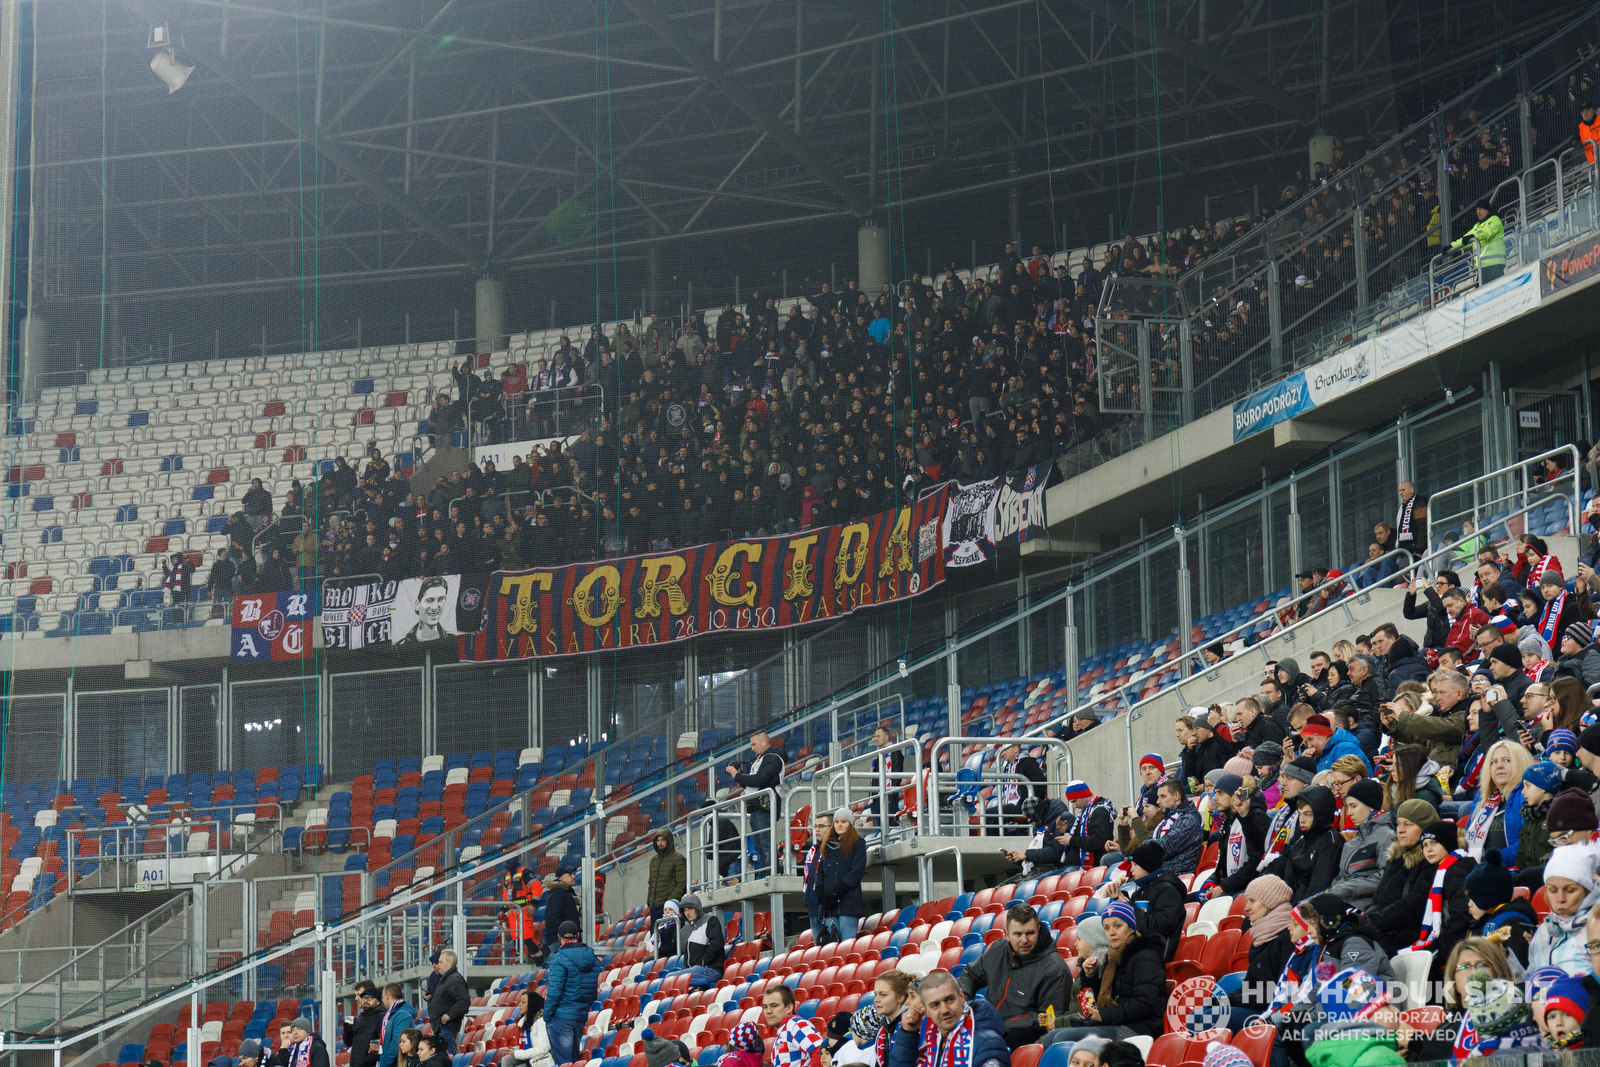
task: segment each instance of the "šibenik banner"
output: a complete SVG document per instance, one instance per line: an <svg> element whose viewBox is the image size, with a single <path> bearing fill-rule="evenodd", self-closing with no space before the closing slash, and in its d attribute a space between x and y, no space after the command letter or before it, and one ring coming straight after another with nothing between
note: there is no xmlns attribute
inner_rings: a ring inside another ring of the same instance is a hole
<svg viewBox="0 0 1600 1067"><path fill-rule="evenodd" d="M940 585L945 577L940 531L950 491L945 487L910 506L882 512L861 521L807 530L788 535L732 541L611 560L492 574L489 582L483 629L460 637L461 658L471 661L500 661L655 646L709 634L776 630L839 617L876 605L909 599Z"/></svg>

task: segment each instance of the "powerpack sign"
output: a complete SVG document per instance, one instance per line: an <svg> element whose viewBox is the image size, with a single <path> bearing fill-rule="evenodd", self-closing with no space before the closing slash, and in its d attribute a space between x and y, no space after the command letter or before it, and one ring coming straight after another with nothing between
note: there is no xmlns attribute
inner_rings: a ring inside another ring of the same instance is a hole
<svg viewBox="0 0 1600 1067"><path fill-rule="evenodd" d="M1547 296L1600 274L1600 238L1594 238L1580 243L1570 248L1543 258L1540 262L1540 281L1541 295Z"/></svg>
<svg viewBox="0 0 1600 1067"><path fill-rule="evenodd" d="M856 522L811 529L788 535L717 543L627 558L494 574L490 578L481 631L460 637L461 659L480 661L512 660L661 645L711 633L741 633L774 630L840 617L865 608L912 598L943 583L945 575L939 533L949 493L943 488L911 506L881 512Z"/></svg>
<svg viewBox="0 0 1600 1067"><path fill-rule="evenodd" d="M313 593L292 591L260 594L233 598L230 658L236 661L284 661L304 658L312 654L313 639L311 627L317 610Z"/></svg>

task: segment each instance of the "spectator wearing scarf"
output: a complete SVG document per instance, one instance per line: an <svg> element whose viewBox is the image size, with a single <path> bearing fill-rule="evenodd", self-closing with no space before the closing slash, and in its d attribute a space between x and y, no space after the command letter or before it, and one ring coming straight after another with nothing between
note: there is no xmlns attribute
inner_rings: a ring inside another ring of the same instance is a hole
<svg viewBox="0 0 1600 1067"><path fill-rule="evenodd" d="M1465 849L1476 861L1487 847L1500 848L1503 853L1516 854L1523 823L1522 810L1524 799L1521 783L1523 773L1534 761L1532 754L1516 742L1502 739L1489 746L1485 754L1478 799L1468 820L1465 835Z"/></svg>
<svg viewBox="0 0 1600 1067"><path fill-rule="evenodd" d="M1546 683L1552 680L1554 676L1553 662L1555 657L1550 647L1530 625L1524 628L1521 636L1517 641L1517 648L1522 657L1523 672L1532 682Z"/></svg>
<svg viewBox="0 0 1600 1067"><path fill-rule="evenodd" d="M1457 942L1467 935L1471 920L1465 881L1476 866L1476 859L1459 847L1458 829L1455 823L1441 819L1424 828L1421 837L1425 860L1434 868L1417 940L1410 946L1413 951L1433 951L1434 963L1431 975L1436 979L1442 975L1444 963Z"/></svg>
<svg viewBox="0 0 1600 1067"><path fill-rule="evenodd" d="M1003 1038L1000 1014L985 1000L966 1002L959 985L946 972L935 971L923 978L919 991L926 1012L902 1012L899 1026L889 1047L888 1067L1008 1067L1011 1053Z"/></svg>
<svg viewBox="0 0 1600 1067"><path fill-rule="evenodd" d="M1583 894L1574 907L1564 907L1554 894L1550 896L1551 909L1535 933L1529 948L1529 970L1549 965L1560 967L1569 974L1581 976L1591 974L1591 963L1586 950L1585 924L1596 893L1595 852L1587 843L1557 847L1545 864L1544 875L1547 892L1556 886L1579 891ZM1563 892L1561 900L1572 899Z"/></svg>

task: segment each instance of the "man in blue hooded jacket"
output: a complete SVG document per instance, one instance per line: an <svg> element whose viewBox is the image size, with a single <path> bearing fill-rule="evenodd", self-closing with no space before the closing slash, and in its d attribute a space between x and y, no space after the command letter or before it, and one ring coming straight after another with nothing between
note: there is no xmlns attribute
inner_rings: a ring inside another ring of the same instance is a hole
<svg viewBox="0 0 1600 1067"><path fill-rule="evenodd" d="M1361 759L1370 776L1372 767L1360 744L1352 733L1342 728L1336 729L1327 716L1318 713L1309 716L1301 730L1305 753L1317 760L1318 772L1329 770L1338 759L1346 755L1352 755Z"/></svg>
<svg viewBox="0 0 1600 1067"><path fill-rule="evenodd" d="M591 948L579 940L581 928L569 919L558 928L560 948L551 956L546 974L545 1021L553 1058L558 1065L575 1062L588 1013L598 994L600 965Z"/></svg>
<svg viewBox="0 0 1600 1067"><path fill-rule="evenodd" d="M1010 1067L1010 1050L1003 1036L1003 1023L997 1010L986 1000L967 1001L958 982L945 971L933 971L923 978L918 989L920 1005L916 999L908 1002L890 1038L886 1067L915 1067L919 1063L965 1063L973 1067Z"/></svg>

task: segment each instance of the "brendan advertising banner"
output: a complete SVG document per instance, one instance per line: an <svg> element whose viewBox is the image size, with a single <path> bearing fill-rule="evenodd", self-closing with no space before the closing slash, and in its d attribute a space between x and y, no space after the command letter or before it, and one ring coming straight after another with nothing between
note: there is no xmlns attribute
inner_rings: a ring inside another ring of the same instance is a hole
<svg viewBox="0 0 1600 1067"><path fill-rule="evenodd" d="M788 535L718 543L613 560L495 574L490 578L481 631L460 637L462 659L482 661L565 655L657 645L709 634L774 630L843 616L860 609L913 597L944 582L940 532L949 491L943 488L913 505L880 513L860 522L812 529Z"/></svg>

